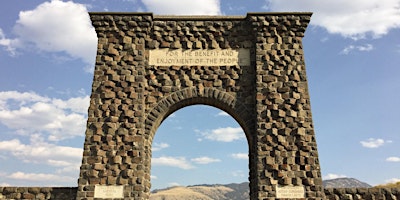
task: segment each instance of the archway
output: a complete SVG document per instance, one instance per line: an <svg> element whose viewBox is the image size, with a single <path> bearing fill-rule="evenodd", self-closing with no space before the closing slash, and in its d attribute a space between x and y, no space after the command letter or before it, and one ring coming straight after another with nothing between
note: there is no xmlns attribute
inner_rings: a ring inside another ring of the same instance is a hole
<svg viewBox="0 0 400 200"><path fill-rule="evenodd" d="M152 161L151 174L152 190L164 188L176 185L184 185L182 186L205 184L224 184L248 182L249 173L248 164L248 147L247 140L243 131L239 124L227 113L214 107L205 105L195 105L182 108L173 113L161 123L156 132L152 146Z"/></svg>
<svg viewBox="0 0 400 200"><path fill-rule="evenodd" d="M239 125L243 130L246 140L250 159L254 154L254 145L252 145L253 137L251 134L254 130L254 121L249 108L248 108L240 102L236 101L232 95L212 88L193 87L189 87L173 93L162 99L148 114L146 122L146 138L149 140L145 142L146 155L146 159L144 163L146 167L146 171L150 172L151 166L151 159L152 151L151 153L152 146L146 146L154 144L153 139L158 128L166 118L176 111L188 106L199 105L208 105L217 108L231 116ZM255 167L252 162L249 162L248 169L249 169L250 193L255 192L256 188L254 187L255 179Z"/></svg>

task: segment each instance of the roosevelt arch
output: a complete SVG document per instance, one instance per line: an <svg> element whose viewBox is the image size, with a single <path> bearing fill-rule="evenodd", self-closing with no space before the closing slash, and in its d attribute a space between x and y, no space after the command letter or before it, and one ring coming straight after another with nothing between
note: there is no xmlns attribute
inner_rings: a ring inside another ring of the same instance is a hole
<svg viewBox="0 0 400 200"><path fill-rule="evenodd" d="M151 150L152 142L156 129L168 115L182 107L197 104L204 104L216 107L229 113L241 126L245 133L249 148L250 200L258 200L287 198L296 191L293 197L305 199L320 199L324 198L317 148L312 120L302 40L312 13L250 13L245 16L156 16L151 13L89 13L97 34L98 40L97 52L82 162L78 184L77 200L93 200L97 198L132 199L145 200L149 198L151 184L150 180Z"/></svg>

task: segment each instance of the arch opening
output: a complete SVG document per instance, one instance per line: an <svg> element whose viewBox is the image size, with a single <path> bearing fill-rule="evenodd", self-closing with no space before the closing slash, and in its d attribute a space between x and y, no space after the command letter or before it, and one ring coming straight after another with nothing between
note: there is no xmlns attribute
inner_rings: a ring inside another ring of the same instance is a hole
<svg viewBox="0 0 400 200"><path fill-rule="evenodd" d="M190 185L217 184L228 184L233 183L247 185L247 190L243 191L245 196L249 198L249 185L248 187L249 175L248 158L249 148L244 131L237 121L227 112L216 107L204 104L197 104L183 107L172 112L161 124L157 129L152 144L151 179L152 185L152 190L165 188L179 185L186 186Z"/></svg>

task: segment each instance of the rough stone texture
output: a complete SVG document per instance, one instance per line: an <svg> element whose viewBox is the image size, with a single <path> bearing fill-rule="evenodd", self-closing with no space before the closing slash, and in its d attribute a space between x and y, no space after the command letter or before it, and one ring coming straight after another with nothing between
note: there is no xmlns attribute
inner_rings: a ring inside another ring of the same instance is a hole
<svg viewBox="0 0 400 200"><path fill-rule="evenodd" d="M66 200L72 200L76 199L77 187L0 187L0 199L26 199L45 200L49 199Z"/></svg>
<svg viewBox="0 0 400 200"><path fill-rule="evenodd" d="M0 199L28 199L43 200L52 199L59 200L72 200L76 198L77 187L43 187L45 188L37 187L0 187ZM328 189L323 189L326 197L323 199L332 200L342 200L346 199L351 200L400 200L400 190L391 188L330 188Z"/></svg>
<svg viewBox="0 0 400 200"><path fill-rule="evenodd" d="M399 189L391 188L329 188L324 189L324 192L327 200L399 200L400 198L400 191Z"/></svg>
<svg viewBox="0 0 400 200"><path fill-rule="evenodd" d="M246 135L249 147L250 199L276 199L275 185L286 185L305 186L306 199L320 199L324 198L317 149L312 122L305 66L302 45L302 38L311 17L311 13L250 13L245 17L182 17L170 16L158 17L148 13L90 13L91 19L98 35L98 46L83 158L81 167L77 199L93 199L94 185L124 185L125 199L148 199L151 185L150 180L151 150L152 141L157 128L168 115L183 107L196 104L206 104L222 109L234 117L242 127ZM149 50L161 48L174 49L249 49L251 53L251 66L161 66L148 65Z"/></svg>

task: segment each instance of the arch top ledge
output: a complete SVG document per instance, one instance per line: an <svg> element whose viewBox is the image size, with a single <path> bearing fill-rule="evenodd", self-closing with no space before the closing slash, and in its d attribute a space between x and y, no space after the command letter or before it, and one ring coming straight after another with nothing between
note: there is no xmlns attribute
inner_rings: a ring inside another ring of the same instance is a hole
<svg viewBox="0 0 400 200"><path fill-rule="evenodd" d="M146 22L143 28L147 31L154 31L153 29L156 23L152 22L163 22L167 21L186 22L216 21L235 22L242 22L251 25L255 28L257 27L270 29L272 27L276 27L285 26L285 28L278 29L283 33L290 29L293 32L304 32L311 20L312 12L250 12L242 16L232 16L210 15L155 15L151 12L88 12L93 26L97 29L95 30L101 32L114 29L108 29L111 27L123 26L123 29L129 29L137 27L137 22ZM110 22L113 21L116 23L102 23L105 22Z"/></svg>
<svg viewBox="0 0 400 200"><path fill-rule="evenodd" d="M249 146L252 146L252 136L247 134L254 132L254 117L248 107L240 102L233 96L226 92L211 88L189 87L170 94L153 106L145 116L146 120L145 124L147 134L150 134L152 138L155 131L164 119L174 112L187 106L203 104L215 107L228 113L238 122L245 131Z"/></svg>
<svg viewBox="0 0 400 200"><path fill-rule="evenodd" d="M299 15L310 16L314 13L310 12L249 12L245 15L230 16L218 15L156 15L152 12L89 12L89 15L93 16L98 15L120 15L124 16L137 15L149 15L156 19L168 18L175 19L202 19L200 20L207 19L219 19L224 20L222 19L237 18L243 18L243 19L249 16L272 15L279 15L277 16L286 15Z"/></svg>

